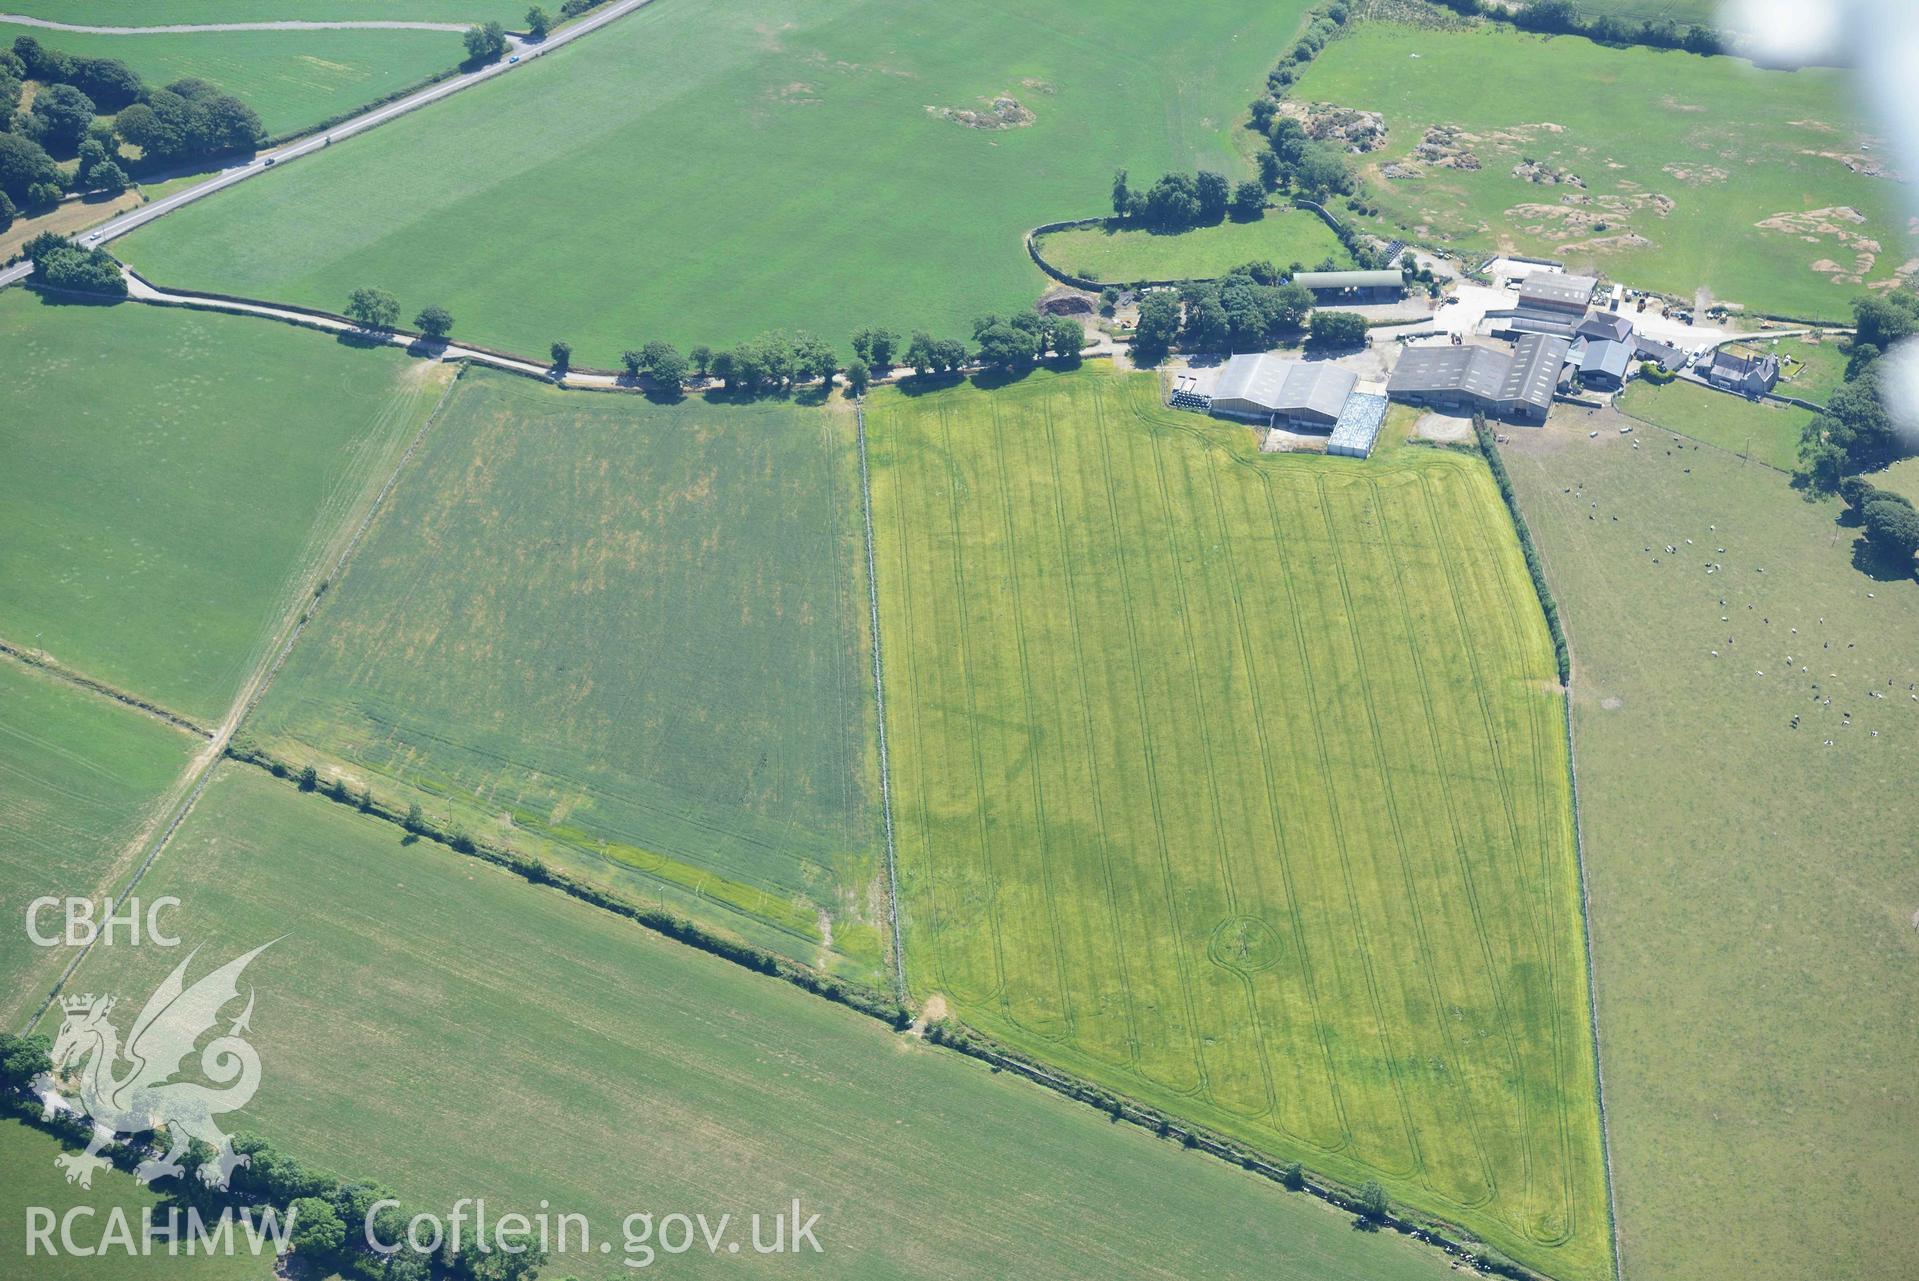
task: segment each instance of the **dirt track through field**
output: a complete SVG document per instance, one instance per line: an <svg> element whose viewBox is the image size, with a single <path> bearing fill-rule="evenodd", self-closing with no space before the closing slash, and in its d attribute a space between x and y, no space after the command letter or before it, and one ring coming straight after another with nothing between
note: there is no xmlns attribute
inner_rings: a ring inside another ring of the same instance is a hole
<svg viewBox="0 0 1919 1281"><path fill-rule="evenodd" d="M278 628L284 639L262 657L239 688L226 715L145 824L115 860L116 868L138 856L138 864L115 898L124 898L134 890L202 795L233 736L267 690L306 627L317 604L314 591L297 592ZM338 580L412 458L439 419L464 370L451 377L433 407L328 567L309 576L311 588ZM92 941L80 948L24 1025L29 1029L37 1022L93 947Z"/></svg>

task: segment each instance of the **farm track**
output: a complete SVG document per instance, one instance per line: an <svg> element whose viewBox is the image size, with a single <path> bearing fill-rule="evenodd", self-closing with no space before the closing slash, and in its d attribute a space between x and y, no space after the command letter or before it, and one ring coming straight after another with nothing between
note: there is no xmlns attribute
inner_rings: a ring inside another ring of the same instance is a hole
<svg viewBox="0 0 1919 1281"><path fill-rule="evenodd" d="M855 400L855 411L866 572L868 588L875 704L877 724L877 746L885 858L888 887L888 914L896 1000L904 1004L907 998L905 962L899 919L899 892L886 721L884 672L869 466L863 402Z"/></svg>
<svg viewBox="0 0 1919 1281"><path fill-rule="evenodd" d="M311 619L307 596L296 599L278 629L283 638L254 668L237 693L225 717L160 806L154 819L130 844L122 859L146 850L120 892L121 898L131 893L158 858L207 787L234 734L264 694ZM325 575L313 573L308 582L337 581L418 447L437 422L460 378L456 372L351 532ZM30 1027L41 1017L91 950L97 938L78 950L26 1024Z"/></svg>

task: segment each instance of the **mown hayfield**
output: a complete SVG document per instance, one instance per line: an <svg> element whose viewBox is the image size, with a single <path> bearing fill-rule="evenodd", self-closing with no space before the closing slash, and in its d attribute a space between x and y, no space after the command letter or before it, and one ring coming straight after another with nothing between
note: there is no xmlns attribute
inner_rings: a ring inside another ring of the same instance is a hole
<svg viewBox="0 0 1919 1281"><path fill-rule="evenodd" d="M869 756L870 661L863 634L867 608L851 418L789 404L655 406L642 397L561 392L514 376L473 374L462 385L248 729L282 755L313 760L397 798L401 790L475 833L549 852L650 900L661 896L799 958L881 973L885 915L874 768Z"/></svg>
<svg viewBox="0 0 1919 1281"><path fill-rule="evenodd" d="M81 690L10 659L0 659L0 832L0 901L10 926L0 933L0 1027L16 1031L18 1021L43 997L71 956L62 949L43 949L31 943L25 931L25 906L40 896L100 898L127 870L128 844L152 816L156 802L181 773L197 743L192 736L99 695ZM58 912L41 917L41 932L60 932Z"/></svg>
<svg viewBox="0 0 1919 1281"><path fill-rule="evenodd" d="M1046 235L1039 240L1040 251L1053 266L1078 276L1109 282L1216 278L1239 265L1261 260L1272 262L1282 270L1297 262L1312 270L1330 255L1343 268L1352 261L1329 228L1314 215L1297 209L1273 208L1257 221L1230 221L1171 234L1116 226L1075 228Z"/></svg>
<svg viewBox="0 0 1919 1281"><path fill-rule="evenodd" d="M1467 250L1541 253L1637 286L1691 298L1699 287L1757 310L1803 317L1845 317L1861 283L1883 282L1919 261L1919 230L1908 225L1897 184L1848 169L1883 154L1850 110L1844 74L1835 70L1761 71L1741 59L1603 46L1578 38L1545 39L1504 29L1438 31L1365 23L1328 47L1292 90L1292 97L1381 111L1389 130L1386 146L1364 158L1365 188L1391 226ZM1478 169L1409 159L1433 126L1454 126L1466 133L1444 145L1460 166L1469 155ZM1529 181L1513 172L1529 159L1584 186ZM1411 176L1387 177L1385 166L1411 164Z"/></svg>
<svg viewBox="0 0 1919 1281"><path fill-rule="evenodd" d="M443 1215L456 1196L486 1196L490 1214L539 1204L586 1213L603 1234L631 1212L733 1214L737 1225L799 1197L821 1220L822 1258L664 1258L673 1276L790 1273L856 1278L981 1276L1177 1278L1256 1275L1296 1280L1443 1277L1443 1257L1403 1240L1352 1232L1346 1216L953 1054L894 1033L874 1021L426 843L404 844L398 829L238 765L227 765L149 878L152 891L179 894L183 934L220 958L287 934L247 971L259 995L251 1036L264 1064L261 1090L240 1121L311 1163L374 1177ZM76 980L96 990L146 991L179 956L152 949L96 949ZM631 1274L615 1255L556 1259L546 1272L588 1279Z"/></svg>
<svg viewBox="0 0 1919 1281"><path fill-rule="evenodd" d="M1919 865L1911 858L1919 808L1910 777L1919 752L1918 583L1871 580L1851 565L1854 531L1835 526L1836 504L1806 502L1784 477L1710 448L1679 447L1664 433L1642 431L1637 451L1606 424L1573 417L1541 433L1516 432L1506 458L1571 636L1575 662L1575 718L1585 849L1593 906L1599 1016L1626 1276L1731 1281L1883 1274L1911 1251L1907 1190L1919 1176L1919 1109L1911 994L1919 984Z"/></svg>
<svg viewBox="0 0 1919 1281"><path fill-rule="evenodd" d="M1092 7L825 0L799 8L773 0L701 5L665 0L525 68L163 220L124 243L131 260L157 280L338 308L353 287L376 282L395 290L406 308L442 301L460 318L459 334L513 350L541 353L557 338L573 342L578 361L608 366L645 339L723 345L771 327L806 328L840 343L865 324L961 333L978 313L1026 306L1045 283L1022 251L1022 234L1040 223L1102 211L1116 166L1140 175L1203 164L1240 177L1251 172L1232 147L1232 128L1307 7L1307 0L1177 7L1137 0ZM939 111L986 112L995 96L1012 95L1033 118L1020 128L975 128Z"/></svg>
<svg viewBox="0 0 1919 1281"><path fill-rule="evenodd" d="M1528 1264L1567 1279L1607 1276L1609 1254L1560 698L1546 629L1488 471L1468 456L1406 447L1370 463L1255 453L1247 430L1160 408L1154 378L1088 371L991 392L877 393L869 409L892 762L910 984L919 996L943 995L962 1019L1028 1051L1340 1179L1377 1178L1400 1200L1456 1221Z"/></svg>
<svg viewBox="0 0 1919 1281"><path fill-rule="evenodd" d="M10 47L16 36L30 36L46 46L76 56L119 59L134 69L151 88L189 77L204 79L239 97L257 112L269 135L280 135L307 127L376 100L455 66L465 55L459 33L411 30L277 30L101 35L0 23L0 43ZM101 24L128 20L118 15L71 20ZM262 20L227 17L213 20ZM132 19L148 26L154 20Z"/></svg>
<svg viewBox="0 0 1919 1281"><path fill-rule="evenodd" d="M1796 467L1802 431L1813 416L1811 411L1784 405L1758 401L1681 380L1659 387L1640 379L1631 382L1617 404L1623 412L1649 426L1662 427L1787 472Z"/></svg>
<svg viewBox="0 0 1919 1281"><path fill-rule="evenodd" d="M354 351L297 329L246 318L137 306L62 306L17 289L0 296L0 345L10 356L7 410L0 421L0 582L0 639L49 653L68 666L209 724L216 722L329 548L367 501L435 402L450 374L392 351Z"/></svg>
<svg viewBox="0 0 1919 1281"><path fill-rule="evenodd" d="M28 1207L51 1209L57 1217L81 1206L92 1207L93 1216L74 1219L74 1240L84 1248L98 1245L116 1207L136 1234L142 1232L142 1214L151 1207L157 1225L164 1229L168 1205L179 1205L184 1232L186 1207L137 1184L130 1173L115 1169L96 1173L92 1190L68 1184L54 1158L64 1150L58 1139L11 1117L0 1117L0 1269L10 1276L46 1281L266 1281L273 1275L271 1256L167 1255L163 1244L156 1255L130 1255L116 1245L106 1257L75 1257L62 1250L50 1256L43 1247L27 1254ZM245 1239L236 1223L236 1239ZM52 1241L59 1244L57 1227Z"/></svg>

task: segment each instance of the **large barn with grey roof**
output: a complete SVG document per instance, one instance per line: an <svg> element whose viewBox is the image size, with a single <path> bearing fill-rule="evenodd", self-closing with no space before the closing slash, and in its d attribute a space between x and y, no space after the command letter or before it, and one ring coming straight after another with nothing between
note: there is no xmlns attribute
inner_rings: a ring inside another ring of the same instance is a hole
<svg viewBox="0 0 1919 1281"><path fill-rule="evenodd" d="M1387 385L1391 397L1412 403L1481 412L1491 416L1537 422L1545 420L1571 345L1566 338L1527 333L1519 338L1510 353L1484 346L1444 346L1410 347L1404 352Z"/></svg>
<svg viewBox="0 0 1919 1281"><path fill-rule="evenodd" d="M1347 400L1358 382L1355 373L1331 362L1290 360L1268 353L1232 355L1213 386L1209 409L1214 414L1270 425L1290 425L1330 431L1338 422Z"/></svg>

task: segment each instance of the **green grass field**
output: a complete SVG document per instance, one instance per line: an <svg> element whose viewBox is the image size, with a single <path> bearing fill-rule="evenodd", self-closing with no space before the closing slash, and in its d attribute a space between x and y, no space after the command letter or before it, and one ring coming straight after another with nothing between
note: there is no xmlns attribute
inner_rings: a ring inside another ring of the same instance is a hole
<svg viewBox="0 0 1919 1281"><path fill-rule="evenodd" d="M522 24L527 7L516 0L290 0L277 4L263 4L256 0L8 0L7 12L48 20L85 25L136 26L225 22L402 20L407 21L458 22L498 20L511 29ZM38 38L49 44L65 33L51 32Z"/></svg>
<svg viewBox="0 0 1919 1281"><path fill-rule="evenodd" d="M1844 157L1864 164L1881 152L1851 113L1842 72L1761 72L1742 60L1601 46L1580 38L1542 39L1505 30L1436 31L1367 23L1328 47L1292 91L1292 97L1382 111L1389 131L1386 146L1364 159L1365 186L1390 225L1464 250L1541 253L1640 287L1691 298L1698 287L1757 310L1800 316L1844 317L1861 283L1883 282L1919 259L1919 232L1908 226L1895 183L1848 170ZM1383 166L1406 163L1435 124L1466 130L1448 147L1479 162L1478 170L1417 161L1414 176L1387 178ZM1583 179L1584 187L1535 183L1513 173L1528 158Z"/></svg>
<svg viewBox="0 0 1919 1281"><path fill-rule="evenodd" d="M100 898L126 870L127 845L153 813L156 801L183 771L196 742L190 735L93 693L83 691L10 659L0 659L0 831L0 902L10 926L0 933L0 1029L17 1030L17 1021L43 997L71 956L63 949L43 949L30 942L25 929L26 905L40 896ZM60 932L58 913L40 918L41 932Z"/></svg>
<svg viewBox="0 0 1919 1281"><path fill-rule="evenodd" d="M1799 444L1804 427L1813 418L1812 412L1795 407L1754 401L1735 395L1679 380L1661 387L1634 379L1618 402L1620 410L1643 423L1665 428L1788 472L1797 465Z"/></svg>
<svg viewBox="0 0 1919 1281"><path fill-rule="evenodd" d="M120 245L153 280L339 308L352 288L373 282L395 290L406 310L442 302L460 318L459 335L521 352L544 352L556 338L573 342L578 361L608 366L646 339L722 345L771 327L806 328L839 343L868 323L960 333L978 313L1026 306L1043 286L1021 246L1027 228L1104 208L1115 167L1145 174L1200 164L1245 176L1228 134L1306 9L1306 0L1177 8L1136 0L1092 8L1042 9L1008 0L971 5L824 0L799 10L775 0L745 0L720 7L662 3L633 14L529 67L168 217ZM974 129L936 111L982 111L995 95L1012 94L1035 116L1025 128Z"/></svg>
<svg viewBox="0 0 1919 1281"><path fill-rule="evenodd" d="M1341 1179L1378 1178L1395 1197L1463 1224L1510 1254L1561 1279L1610 1275L1562 717L1546 629L1487 469L1460 454L1405 447L1365 465L1321 457L1256 454L1247 429L1160 408L1154 378L1090 371L984 392L877 393L869 410L891 744L911 986L1018 1047Z"/></svg>
<svg viewBox="0 0 1919 1281"><path fill-rule="evenodd" d="M330 543L384 475L434 403L448 373L391 351L353 351L298 329L252 319L140 306L62 306L16 289L0 296L0 344L10 356L8 411L0 420L0 582L0 637L211 725L219 718Z"/></svg>
<svg viewBox="0 0 1919 1281"><path fill-rule="evenodd" d="M73 1236L83 1248L98 1245L116 1207L137 1235L142 1231L142 1213L152 1207L156 1224L164 1229L169 1201L154 1190L140 1187L130 1174L116 1169L98 1173L91 1191L69 1185L54 1159L63 1150L59 1140L11 1117L0 1117L0 1268L10 1276L31 1277L36 1281L269 1281L274 1276L272 1256L167 1255L163 1244L158 1254L131 1257L116 1245L105 1257L82 1258L61 1252L51 1255L39 1247L29 1256L26 1234L29 1207L45 1208L60 1216L79 1206L91 1207L94 1215L76 1217ZM179 1206L184 1228L185 1207ZM236 1223L234 1233L244 1241Z"/></svg>
<svg viewBox="0 0 1919 1281"><path fill-rule="evenodd" d="M310 126L383 97L456 65L465 56L459 33L409 30L336 30L160 33L125 36L76 33L0 22L0 43L7 45L24 34L66 54L122 60L154 88L185 77L202 78L239 97L257 112L269 134L275 136ZM79 21L112 22L119 19L103 17Z"/></svg>
<svg viewBox="0 0 1919 1281"><path fill-rule="evenodd" d="M1040 252L1056 267L1081 277L1123 283L1150 280L1215 278L1240 265L1257 260L1271 261L1283 270L1296 261L1311 269L1331 255L1341 266L1351 266L1351 259L1329 228L1311 213L1294 209L1269 209L1260 221L1227 222L1173 234L1106 227L1077 228L1048 234L1040 240Z"/></svg>
<svg viewBox="0 0 1919 1281"><path fill-rule="evenodd" d="M259 996L251 1037L263 1062L263 1084L242 1123L315 1165L372 1176L442 1215L456 1196L487 1196L490 1213L539 1203L587 1214L603 1234L633 1211L748 1215L802 1200L821 1220L822 1259L666 1258L661 1269L677 1276L814 1274L853 1279L954 1276L1192 1278L1260 1275L1291 1281L1405 1281L1446 1276L1443 1256L1399 1238L1353 1232L1347 1216L971 1061L891 1032L881 1024L429 844L403 845L398 830L242 766L226 765L149 879L150 891L179 894L182 934L221 958L286 933L246 974ZM75 979L94 990L145 992L179 957L157 949L97 949ZM546 1274L596 1279L627 1274L618 1256L555 1259Z"/></svg>
<svg viewBox="0 0 1919 1281"><path fill-rule="evenodd" d="M249 727L282 754L330 762L381 791L424 788L426 808L494 838L550 852L652 900L661 895L799 958L880 974L885 921L874 766L869 758L870 672L863 625L867 615L851 416L782 404L658 407L639 397L560 392L514 376L474 374L463 384Z"/></svg>
<svg viewBox="0 0 1919 1281"><path fill-rule="evenodd" d="M1919 817L1910 768L1919 751L1918 661L1919 583L1874 581L1851 566L1854 531L1835 526L1836 504L1807 502L1778 474L1644 430L1637 451L1606 424L1573 417L1540 433L1516 432L1506 458L1571 636L1585 853L1593 905L1599 1015L1626 1276L1738 1281L1879 1274L1910 1251L1907 1191L1919 1177L1919 1103L1912 1066L1912 993L1919 984L1919 866L1911 856Z"/></svg>

